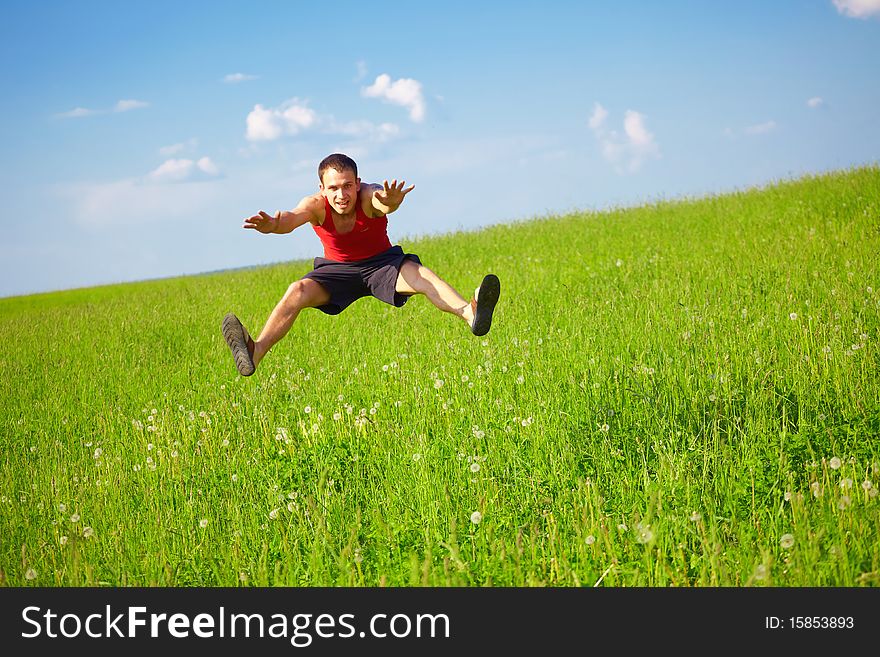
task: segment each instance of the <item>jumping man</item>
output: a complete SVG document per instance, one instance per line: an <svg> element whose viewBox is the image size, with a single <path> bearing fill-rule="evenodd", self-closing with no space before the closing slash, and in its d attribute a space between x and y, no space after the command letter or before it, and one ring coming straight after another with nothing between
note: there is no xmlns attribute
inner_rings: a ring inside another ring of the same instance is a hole
<svg viewBox="0 0 880 657"><path fill-rule="evenodd" d="M222 321L222 331L240 375L250 376L271 348L286 335L302 308L317 308L327 314L337 315L360 297L373 296L386 303L401 308L412 295L423 294L439 309L459 317L467 324L474 335L481 336L489 332L493 313L500 294L500 281L494 274L486 274L470 303L422 263L419 257L391 244L387 234L387 215L397 210L414 185L404 188L405 181L379 184L362 183L358 176L356 163L345 154L333 154L323 159L318 168L319 192L303 198L293 210L277 212L272 216L262 211L246 219L243 227L265 233L288 233L309 222L324 245L324 257L314 258L314 269L289 287L270 315L256 342L235 315L229 312Z"/></svg>

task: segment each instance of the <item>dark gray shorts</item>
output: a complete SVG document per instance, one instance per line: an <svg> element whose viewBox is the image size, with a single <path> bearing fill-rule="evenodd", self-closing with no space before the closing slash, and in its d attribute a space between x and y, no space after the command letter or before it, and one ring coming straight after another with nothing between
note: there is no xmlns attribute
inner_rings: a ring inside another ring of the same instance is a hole
<svg viewBox="0 0 880 657"><path fill-rule="evenodd" d="M421 260L417 255L404 253L400 246L393 246L389 249L368 259L350 262L341 262L318 257L314 259L314 269L303 277L317 281L330 293L330 302L317 308L329 315L339 314L352 303L361 297L372 296L386 303L399 307L403 306L411 295L396 293L396 284L400 268L407 258L421 265Z"/></svg>

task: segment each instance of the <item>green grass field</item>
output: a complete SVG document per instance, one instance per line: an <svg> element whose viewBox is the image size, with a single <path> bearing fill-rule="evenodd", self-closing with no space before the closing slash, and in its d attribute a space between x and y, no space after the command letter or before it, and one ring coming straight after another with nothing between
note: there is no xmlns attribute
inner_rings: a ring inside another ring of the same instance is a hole
<svg viewBox="0 0 880 657"><path fill-rule="evenodd" d="M251 378L238 377L219 329L222 316L233 310L255 335L286 287L309 270L309 262L0 300L2 408L0 412L0 582L7 586L461 586L877 586L880 582L880 359L877 348L880 302L880 167L870 166L709 198L656 203L637 208L536 219L402 244L467 297L487 271L499 275L503 290L491 333L481 339L418 296L400 310L366 298L335 318L309 309Z"/></svg>

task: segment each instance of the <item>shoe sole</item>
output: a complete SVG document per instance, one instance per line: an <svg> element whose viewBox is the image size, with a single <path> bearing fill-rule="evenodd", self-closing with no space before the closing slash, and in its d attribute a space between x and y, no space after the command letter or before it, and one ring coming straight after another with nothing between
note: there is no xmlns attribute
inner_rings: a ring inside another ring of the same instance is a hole
<svg viewBox="0 0 880 657"><path fill-rule="evenodd" d="M477 336L482 336L489 332L491 326L493 313L500 295L500 282L497 276L493 274L488 274L484 278L479 288L476 311L472 329L472 333Z"/></svg>
<svg viewBox="0 0 880 657"><path fill-rule="evenodd" d="M232 353L238 372L243 376L249 376L254 373L255 367L247 346L249 336L246 330L236 316L232 313L228 313L224 318L222 324L222 331L224 338Z"/></svg>

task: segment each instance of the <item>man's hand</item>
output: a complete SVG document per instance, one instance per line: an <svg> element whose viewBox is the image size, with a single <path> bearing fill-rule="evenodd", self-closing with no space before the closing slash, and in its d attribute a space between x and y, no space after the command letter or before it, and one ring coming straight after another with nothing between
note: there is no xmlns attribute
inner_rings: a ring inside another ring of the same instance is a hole
<svg viewBox="0 0 880 657"><path fill-rule="evenodd" d="M274 233L279 224L281 215L281 211L279 211L273 216L268 215L265 211L259 211L259 213L246 219L243 228L248 229L254 229L262 233L267 234Z"/></svg>
<svg viewBox="0 0 880 657"><path fill-rule="evenodd" d="M405 181L398 182L395 178L390 185L387 180L383 180L383 190L377 190L374 194L374 200L384 207L377 208L383 210L386 214L395 211L403 201L405 196L414 189L414 185L404 189Z"/></svg>

